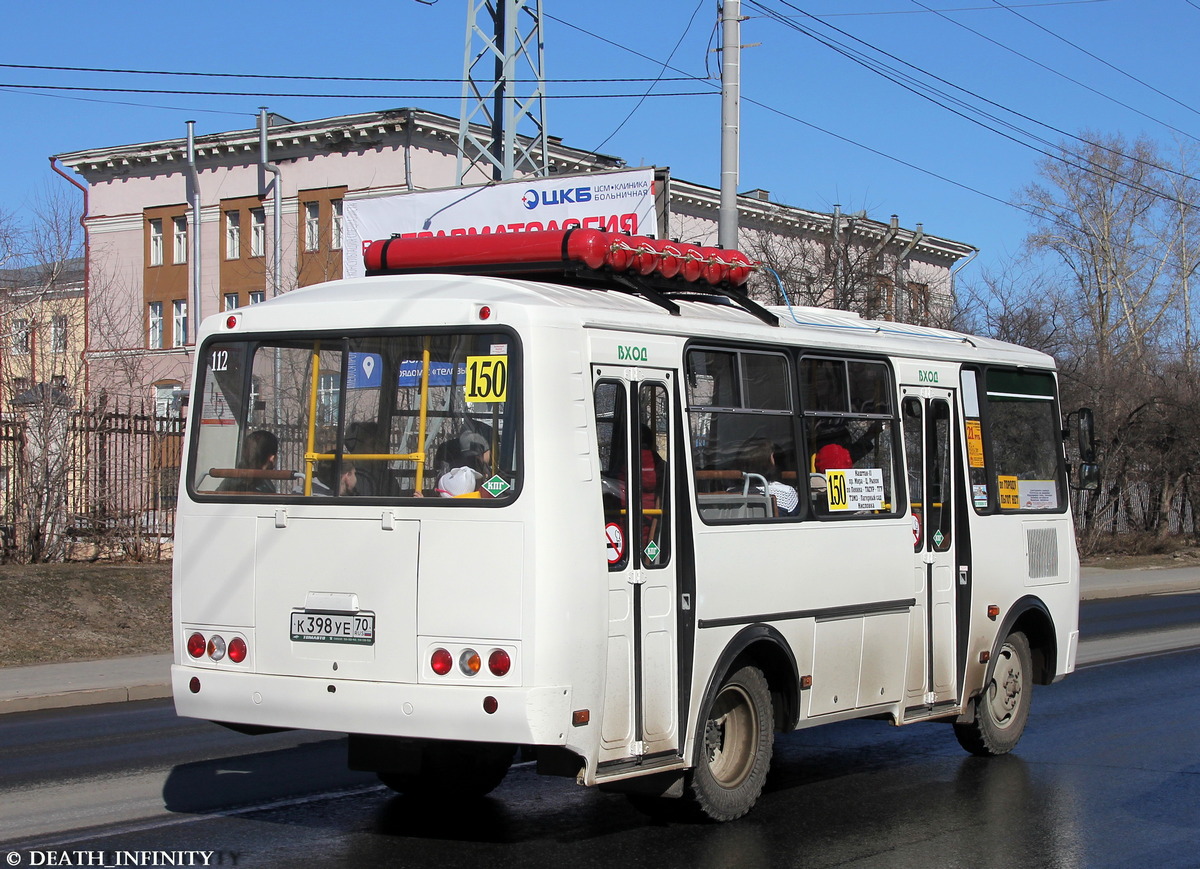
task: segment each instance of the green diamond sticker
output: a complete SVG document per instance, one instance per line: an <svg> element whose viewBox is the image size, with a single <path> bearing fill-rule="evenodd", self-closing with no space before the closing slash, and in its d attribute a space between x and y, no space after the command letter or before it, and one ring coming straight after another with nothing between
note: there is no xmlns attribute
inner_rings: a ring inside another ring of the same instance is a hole
<svg viewBox="0 0 1200 869"><path fill-rule="evenodd" d="M936 546L941 546L945 538L940 529L934 533L933 540Z"/></svg>
<svg viewBox="0 0 1200 869"><path fill-rule="evenodd" d="M648 560L655 561L660 553L660 548L656 542L652 540L645 549L644 552Z"/></svg>
<svg viewBox="0 0 1200 869"><path fill-rule="evenodd" d="M501 495L511 488L511 485L499 475L495 475L483 483L481 488L487 492L493 497L497 497Z"/></svg>

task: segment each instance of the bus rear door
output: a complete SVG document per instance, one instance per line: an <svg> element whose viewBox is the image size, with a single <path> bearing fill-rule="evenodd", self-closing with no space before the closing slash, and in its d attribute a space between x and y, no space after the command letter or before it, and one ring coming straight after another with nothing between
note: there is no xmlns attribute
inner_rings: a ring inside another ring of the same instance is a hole
<svg viewBox="0 0 1200 869"><path fill-rule="evenodd" d="M679 745L677 641L677 590L670 480L675 470L673 372L597 365L593 370L598 446L600 458L608 576L608 632L607 677L599 762L615 773L627 766L675 761Z"/></svg>

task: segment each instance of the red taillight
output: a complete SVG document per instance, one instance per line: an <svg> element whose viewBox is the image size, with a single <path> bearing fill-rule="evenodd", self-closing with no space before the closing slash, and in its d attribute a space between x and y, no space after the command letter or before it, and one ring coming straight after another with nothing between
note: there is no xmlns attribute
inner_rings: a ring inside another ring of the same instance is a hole
<svg viewBox="0 0 1200 869"><path fill-rule="evenodd" d="M484 305L479 308L478 315L480 320L486 320L490 318L492 313L490 307L486 305Z"/></svg>
<svg viewBox="0 0 1200 869"><path fill-rule="evenodd" d="M227 652L230 661L237 663L243 662L247 658L248 648L246 642L240 637L235 637L229 642Z"/></svg>
<svg viewBox="0 0 1200 869"><path fill-rule="evenodd" d="M509 671L511 666L511 659L508 653L501 649L495 649L490 654L488 660L488 666L491 673L498 677L506 675Z"/></svg>
<svg viewBox="0 0 1200 869"><path fill-rule="evenodd" d="M447 649L439 648L433 652L431 659L431 666L434 672L439 675L445 675L449 673L453 666L453 657Z"/></svg>
<svg viewBox="0 0 1200 869"><path fill-rule="evenodd" d="M226 326L228 329L232 329L236 327L238 322L236 316L232 316L227 317Z"/></svg>
<svg viewBox="0 0 1200 869"><path fill-rule="evenodd" d="M207 647L207 643L203 635L199 633L194 633L187 639L187 650L189 655L193 658L199 658L204 655Z"/></svg>

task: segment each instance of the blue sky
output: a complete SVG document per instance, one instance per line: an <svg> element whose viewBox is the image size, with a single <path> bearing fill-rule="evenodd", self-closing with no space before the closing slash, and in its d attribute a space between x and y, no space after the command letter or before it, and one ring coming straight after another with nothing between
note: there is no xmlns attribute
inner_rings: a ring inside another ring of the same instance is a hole
<svg viewBox="0 0 1200 869"><path fill-rule="evenodd" d="M982 106L1055 143L1062 137L1036 121L1069 133L1147 135L1167 146L1200 134L1196 39L1200 29L1200 1L1171 0L742 0L744 16L741 189L764 188L779 202L826 212L835 204L885 221L895 212L903 225L974 245L983 251L971 270L996 265L1018 249L1030 226L1030 215L1003 203L1032 181L1041 155L903 89L765 13L771 9L797 24L872 54L915 77L926 71L971 105ZM304 0L264 6L215 0L202 4L109 3L99 13L93 3L64 0L51 13L9 17L0 38L0 87L0 210L19 214L42 187L66 184L49 171L48 155L72 150L182 137L191 118L200 134L251 127L260 104L297 121L409 105L458 116L467 4L464 0L367 0L341 7ZM675 176L716 187L720 181L720 103L713 85L690 77L717 76L716 0L606 1L544 0L549 132L572 146L622 156L631 165L669 166ZM437 79L430 82L322 82L137 75L14 68L21 65L189 72ZM369 98L125 93L31 89L15 85L250 92L363 94Z"/></svg>

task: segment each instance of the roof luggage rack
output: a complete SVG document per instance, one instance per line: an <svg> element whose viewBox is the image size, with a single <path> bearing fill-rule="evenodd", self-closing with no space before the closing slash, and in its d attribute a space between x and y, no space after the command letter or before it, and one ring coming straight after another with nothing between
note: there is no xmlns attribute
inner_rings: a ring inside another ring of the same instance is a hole
<svg viewBox="0 0 1200 869"><path fill-rule="evenodd" d="M675 316L681 312L677 301L695 301L739 307L771 326L778 325L778 317L750 298L743 287L756 266L745 254L735 251L576 227L567 229L510 233L408 238L400 237L370 242L363 254L367 276L424 273L483 275L525 278L635 294L657 305Z"/></svg>

